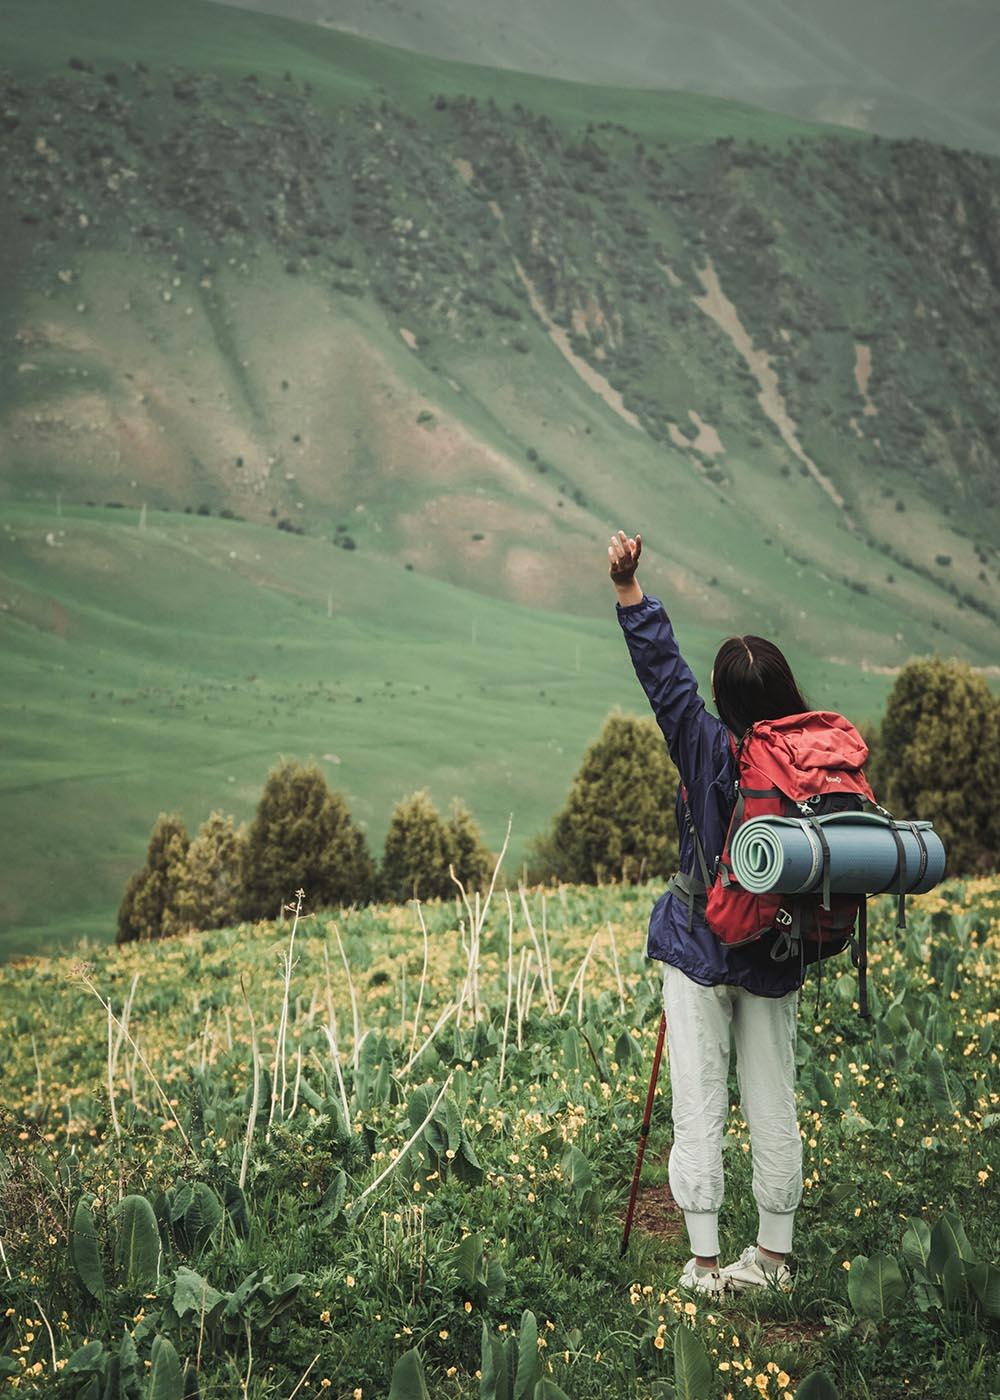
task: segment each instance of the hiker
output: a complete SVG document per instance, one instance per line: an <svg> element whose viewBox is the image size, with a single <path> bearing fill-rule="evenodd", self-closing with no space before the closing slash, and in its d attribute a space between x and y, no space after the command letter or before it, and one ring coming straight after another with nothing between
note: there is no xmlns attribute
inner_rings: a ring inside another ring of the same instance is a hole
<svg viewBox="0 0 1000 1400"><path fill-rule="evenodd" d="M669 1186L684 1215L693 1256L683 1269L680 1285L711 1295L769 1286L788 1287L794 1217L802 1195L802 1149L795 1104L795 1054L797 995L804 972L800 956L774 960L772 932L737 946L727 946L707 926L703 910L670 889L655 904L649 923L648 954L663 962L663 990L671 1075L674 1138L669 1160ZM642 543L620 531L609 543L610 576L617 592L617 611L636 674L645 691L683 784L677 800L681 872L694 873L697 859L712 872L723 851L739 782L734 746L756 721L805 713L809 708L782 653L773 643L751 636L729 638L719 649L712 677L713 697L720 719L707 711L692 672L680 654L670 621L660 601L645 595L635 578ZM760 1213L757 1237L734 1262L720 1268L718 1215L723 1199L723 1136L729 1111L728 1074L731 1038L735 1040L741 1107L751 1134L754 1196Z"/></svg>

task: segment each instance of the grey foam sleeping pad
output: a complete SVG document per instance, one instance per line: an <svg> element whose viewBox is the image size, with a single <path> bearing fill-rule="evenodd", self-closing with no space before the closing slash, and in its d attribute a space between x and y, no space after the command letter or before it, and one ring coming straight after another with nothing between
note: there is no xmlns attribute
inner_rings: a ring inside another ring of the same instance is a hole
<svg viewBox="0 0 1000 1400"><path fill-rule="evenodd" d="M838 813L818 818L830 848L830 889L836 893L867 894L889 889L897 893L925 893L940 881L944 874L945 850L930 822L912 822L896 829L905 853L905 872L900 880L898 849L890 821L876 814L860 813ZM731 850L732 869L741 887L752 893L798 894L818 891L822 883L822 844L812 823L806 818L767 816L749 820L736 831ZM920 841L914 831L918 830L927 850L926 870L918 881L921 861Z"/></svg>

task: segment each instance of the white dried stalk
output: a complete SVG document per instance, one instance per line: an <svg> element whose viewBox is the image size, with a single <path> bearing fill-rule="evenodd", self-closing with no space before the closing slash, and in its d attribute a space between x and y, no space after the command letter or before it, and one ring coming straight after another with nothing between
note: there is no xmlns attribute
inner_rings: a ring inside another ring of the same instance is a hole
<svg viewBox="0 0 1000 1400"><path fill-rule="evenodd" d="M356 1073L359 1066L360 1037L360 1022L357 998L349 965L337 924L333 923L332 925L345 971L351 1003L352 1011L354 1043L352 1061L353 1067Z"/></svg>
<svg viewBox="0 0 1000 1400"><path fill-rule="evenodd" d="M599 936L599 930L593 937L586 953L571 983L560 1011L560 1015L565 1013L573 993L577 989L578 983L582 983L582 979L594 947Z"/></svg>
<svg viewBox="0 0 1000 1400"><path fill-rule="evenodd" d="M285 1053L288 1019L290 984L294 963L293 958L294 944L304 893L301 889L296 892L296 901L288 948L283 959L283 996L276 1041L271 1090L271 1099L265 1140L269 1141L271 1129L280 1098L281 1113L283 1118L287 1083L286 1057ZM279 1069L281 1086L279 1097Z"/></svg>
<svg viewBox="0 0 1000 1400"><path fill-rule="evenodd" d="M540 968L544 969L545 963L541 946L534 926L527 900L527 893L523 885L519 885L518 891L527 926L533 943ZM554 993L547 984L543 973L542 981L543 993L548 1011L554 1014L556 1010L556 1005Z"/></svg>
<svg viewBox="0 0 1000 1400"><path fill-rule="evenodd" d="M289 1114L289 1118L294 1118L298 1105L302 1073L302 1063L303 1057L302 1052L301 1039L297 1045L296 1058L296 1073L294 1083L292 1103Z"/></svg>
<svg viewBox="0 0 1000 1400"><path fill-rule="evenodd" d="M248 1120L239 1178L239 1186L242 1191L245 1185L253 1136L259 1107L260 1091L260 1059L255 1020L241 974L240 985L250 1022L253 1076L252 1100Z"/></svg>
<svg viewBox="0 0 1000 1400"><path fill-rule="evenodd" d="M423 965L416 1012L415 1014L409 1052L411 1063L413 1058L413 1049L418 1031L427 976L429 955L429 940L420 902L414 901L423 939Z"/></svg>
<svg viewBox="0 0 1000 1400"><path fill-rule="evenodd" d="M173 1107L159 1081L131 1033L125 1028L124 1035L134 1050L137 1058L142 1064L144 1069L166 1108L168 1118L175 1123L187 1150L191 1152L191 1143L180 1122L175 1117ZM105 1001L87 976L80 978L82 984L93 994L108 1014L120 1027L121 1023L114 1015L109 1003Z"/></svg>
<svg viewBox="0 0 1000 1400"><path fill-rule="evenodd" d="M623 983L621 975L614 931L611 923L609 920L608 927L613 968L618 989L620 1005L620 1014L625 1015L626 1006Z"/></svg>
<svg viewBox="0 0 1000 1400"><path fill-rule="evenodd" d="M510 896L509 890L504 890L508 909L508 948L507 971L507 987L500 1062L498 1078L498 1088L502 1086L504 1077L510 1019L513 985L513 908Z"/></svg>
<svg viewBox="0 0 1000 1400"><path fill-rule="evenodd" d="M436 1035L450 1017L461 1010L461 1002L457 1003L450 1003L441 1014L431 1031L400 1072L401 1076L407 1074Z"/></svg>
<svg viewBox="0 0 1000 1400"><path fill-rule="evenodd" d="M351 1119L350 1112L341 1068L339 1050L336 1037L335 1025L325 1025L323 1029L327 1037L329 1044L345 1119L345 1125L350 1131Z"/></svg>
<svg viewBox="0 0 1000 1400"><path fill-rule="evenodd" d="M116 1140L121 1145L121 1131L116 1108L114 1082L113 1016L109 1002L107 1013L107 1077L111 1118Z"/></svg>
<svg viewBox="0 0 1000 1400"><path fill-rule="evenodd" d="M451 1084L454 1074L452 1069L423 1121L407 1141L396 1157L389 1165L346 1209L353 1210L397 1168L410 1149L419 1138L436 1111L440 1103Z"/></svg>

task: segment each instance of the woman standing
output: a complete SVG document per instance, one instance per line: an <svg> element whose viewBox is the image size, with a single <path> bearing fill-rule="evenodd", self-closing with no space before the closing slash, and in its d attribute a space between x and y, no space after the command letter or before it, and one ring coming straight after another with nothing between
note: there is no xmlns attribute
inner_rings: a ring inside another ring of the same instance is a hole
<svg viewBox="0 0 1000 1400"><path fill-rule="evenodd" d="M797 994L803 973L798 959L773 960L769 935L742 946L726 947L709 929L701 912L670 890L656 903L649 923L648 955L663 962L663 991L668 1035L674 1138L669 1161L669 1185L684 1215L693 1256L682 1271L680 1285L709 1294L791 1284L786 1258L791 1250L794 1218L802 1193L802 1149L795 1104L795 1053ZM716 658L711 685L719 719L707 712L692 672L681 656L663 604L645 595L635 579L642 541L619 532L609 545L610 575L617 593L617 611L633 663L686 791L686 807L679 791L676 808L682 873L696 873L696 832L709 870L722 853L739 782L734 745L756 721L806 712L809 708L782 653L774 644L750 635L726 640ZM724 1191L722 1141L729 1110L728 1077L731 1041L735 1042L741 1107L751 1134L754 1195L760 1216L757 1237L734 1262L720 1268L718 1221Z"/></svg>

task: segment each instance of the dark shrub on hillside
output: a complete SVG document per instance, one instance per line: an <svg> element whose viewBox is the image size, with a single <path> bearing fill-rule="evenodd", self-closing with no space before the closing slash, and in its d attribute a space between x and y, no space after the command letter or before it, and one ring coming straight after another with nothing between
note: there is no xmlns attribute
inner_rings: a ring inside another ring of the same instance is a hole
<svg viewBox="0 0 1000 1400"><path fill-rule="evenodd" d="M243 890L243 913L250 918L275 918L284 905L293 902L297 889L304 888L306 909L365 902L372 897L375 872L363 832L353 823L343 796L330 790L319 767L292 761L279 764L269 774L246 838Z"/></svg>
<svg viewBox="0 0 1000 1400"><path fill-rule="evenodd" d="M448 871L451 854L451 844L447 827L426 791L419 791L399 801L393 811L385 839L381 877L381 894L385 899L400 902L413 898L427 899L448 897L457 893Z"/></svg>
<svg viewBox="0 0 1000 1400"><path fill-rule="evenodd" d="M1000 862L1000 805L996 802L1000 780L1000 701L992 694L985 680L964 663L934 659L912 660L899 674L888 700L872 771L873 784L880 801L899 818L931 819L946 846L948 873L961 874L995 870Z"/></svg>
<svg viewBox="0 0 1000 1400"><path fill-rule="evenodd" d="M532 872L537 879L555 878L575 883L667 877L677 868L677 844L674 814L678 777L654 720L616 714L609 717L598 739L588 747L565 802L550 831L532 842Z"/></svg>
<svg viewBox="0 0 1000 1400"><path fill-rule="evenodd" d="M242 904L242 880L244 868L245 831L235 829L233 818L215 810L203 824L188 848L176 894L176 918L181 927L200 930L225 927L238 920Z"/></svg>
<svg viewBox="0 0 1000 1400"><path fill-rule="evenodd" d="M479 828L466 806L456 798L447 821L443 820L426 791L419 791L401 800L394 809L386 836L381 877L382 897L393 900L448 898L459 893L449 871L450 866L467 892L485 889L492 875L494 860L485 845Z"/></svg>
<svg viewBox="0 0 1000 1400"><path fill-rule="evenodd" d="M154 825L149 844L145 866L129 880L118 913L116 941L120 944L138 939L155 939L178 932L180 928L177 918L177 895L184 877L185 863L190 842L184 825L178 816L161 814Z"/></svg>
<svg viewBox="0 0 1000 1400"><path fill-rule="evenodd" d="M468 892L487 889L496 862L485 844L479 827L469 810L458 798L452 802L451 814L447 823L450 860L456 875Z"/></svg>

